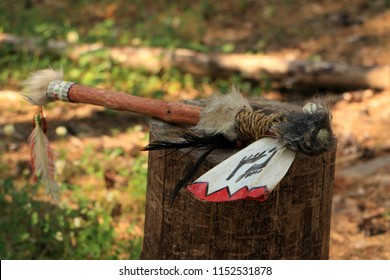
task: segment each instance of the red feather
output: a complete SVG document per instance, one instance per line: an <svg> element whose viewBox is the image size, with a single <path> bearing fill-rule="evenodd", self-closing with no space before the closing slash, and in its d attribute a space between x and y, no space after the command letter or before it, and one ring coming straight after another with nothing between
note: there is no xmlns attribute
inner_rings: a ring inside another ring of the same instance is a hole
<svg viewBox="0 0 390 280"><path fill-rule="evenodd" d="M34 120L35 127L30 135L28 139L29 144L31 148L31 159L33 171L35 179L39 179L46 187L47 192L56 200L58 199L58 194L60 189L54 178L55 169L54 165L53 154L50 147L48 139L45 134L45 120L42 113L42 109L40 107L38 113L35 115Z"/></svg>

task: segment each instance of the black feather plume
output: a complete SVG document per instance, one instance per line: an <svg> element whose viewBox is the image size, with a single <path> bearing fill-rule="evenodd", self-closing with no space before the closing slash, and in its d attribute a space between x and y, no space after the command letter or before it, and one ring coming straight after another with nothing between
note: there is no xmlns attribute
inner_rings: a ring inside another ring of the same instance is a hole
<svg viewBox="0 0 390 280"><path fill-rule="evenodd" d="M214 135L208 136L201 135L196 134L190 130L183 132L181 132L175 135L174 139L178 140L165 141L167 140L157 140L150 143L141 150L146 151L161 150L170 149L196 148L214 146L216 143L219 148L233 148L233 143L231 142L221 134Z"/></svg>
<svg viewBox="0 0 390 280"><path fill-rule="evenodd" d="M173 190L173 191L170 198L170 205L172 208L172 206L177 195L181 189L182 188L190 183L190 181L193 177L200 166L210 153L218 147L216 145L209 148L208 148L196 162L187 172L185 177L178 182L178 183Z"/></svg>
<svg viewBox="0 0 390 280"><path fill-rule="evenodd" d="M202 155L196 162L187 172L184 178L180 180L174 189L171 195L170 202L171 207L175 199L180 190L187 185L188 185L201 165L210 153L214 150L218 148L233 148L235 145L221 134L214 135L208 136L200 136L189 129L188 131L178 133L175 137L176 141L172 141L158 140L150 143L142 149L145 151L172 149L176 150L186 148L206 148L205 152Z"/></svg>

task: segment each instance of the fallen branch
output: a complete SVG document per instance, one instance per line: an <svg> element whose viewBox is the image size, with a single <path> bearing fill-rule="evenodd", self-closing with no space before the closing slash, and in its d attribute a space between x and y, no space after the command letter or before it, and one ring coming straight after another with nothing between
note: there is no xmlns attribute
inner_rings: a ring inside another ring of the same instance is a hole
<svg viewBox="0 0 390 280"><path fill-rule="evenodd" d="M178 49L170 50L162 48L140 47L106 47L101 44L94 44L76 45L61 41L50 40L44 44L36 38L23 38L8 34L0 34L0 44L6 43L33 52L41 52L66 53L69 58L76 61L84 54L100 50L105 50L111 59L126 67L141 68L151 72L157 72L174 67L197 76L229 76L233 74L239 74L245 78L258 80L267 77L273 80L281 82L284 86L291 87L297 85L302 85L316 87L333 87L349 89L364 88L385 89L390 87L390 66L354 66L343 63L319 62L296 60L291 60L275 56L256 54L207 54L185 49Z"/></svg>

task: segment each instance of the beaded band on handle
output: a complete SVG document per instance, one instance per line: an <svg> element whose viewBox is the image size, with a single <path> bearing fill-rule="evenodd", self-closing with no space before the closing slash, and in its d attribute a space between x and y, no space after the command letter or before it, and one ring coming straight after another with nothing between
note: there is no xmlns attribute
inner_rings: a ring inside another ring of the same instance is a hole
<svg viewBox="0 0 390 280"><path fill-rule="evenodd" d="M52 81L51 81L47 88L47 91L46 91L48 98L56 100L59 100L69 102L68 92L72 85L76 84L72 82L68 82L60 80L54 80Z"/></svg>

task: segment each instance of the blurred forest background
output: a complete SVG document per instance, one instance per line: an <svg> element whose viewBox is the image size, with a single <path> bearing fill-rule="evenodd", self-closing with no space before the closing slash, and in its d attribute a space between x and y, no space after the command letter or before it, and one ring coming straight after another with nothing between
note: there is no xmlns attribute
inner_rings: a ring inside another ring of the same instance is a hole
<svg viewBox="0 0 390 280"><path fill-rule="evenodd" d="M295 1L285 0L265 0L218 1L198 0L187 1L113 0L108 1L0 0L0 259L138 259L142 248L147 162L147 154L139 149L148 143L148 117L93 106L61 103L50 104L44 108L49 125L47 131L56 159L57 178L63 191L59 203L54 204L31 174L30 155L27 139L32 129L32 119L35 109L20 97L21 83L32 72L46 67L63 68L66 79L90 86L128 92L136 95L174 101L208 97L215 91L226 92L233 83L248 97L261 95L267 98L293 102L324 94L331 102L334 126L338 139L337 166L334 193L330 254L330 259L390 259L390 89L371 89L302 88L280 84L266 75L256 79L248 79L237 73L226 77L197 76L172 68L152 72L142 67L131 68L112 58L104 47L80 52L77 46L96 45L110 48L130 46L140 47L184 48L204 53L256 53L273 55L284 58L347 63L351 65L377 66L390 65L390 0ZM65 48L52 48L53 40Z"/></svg>

